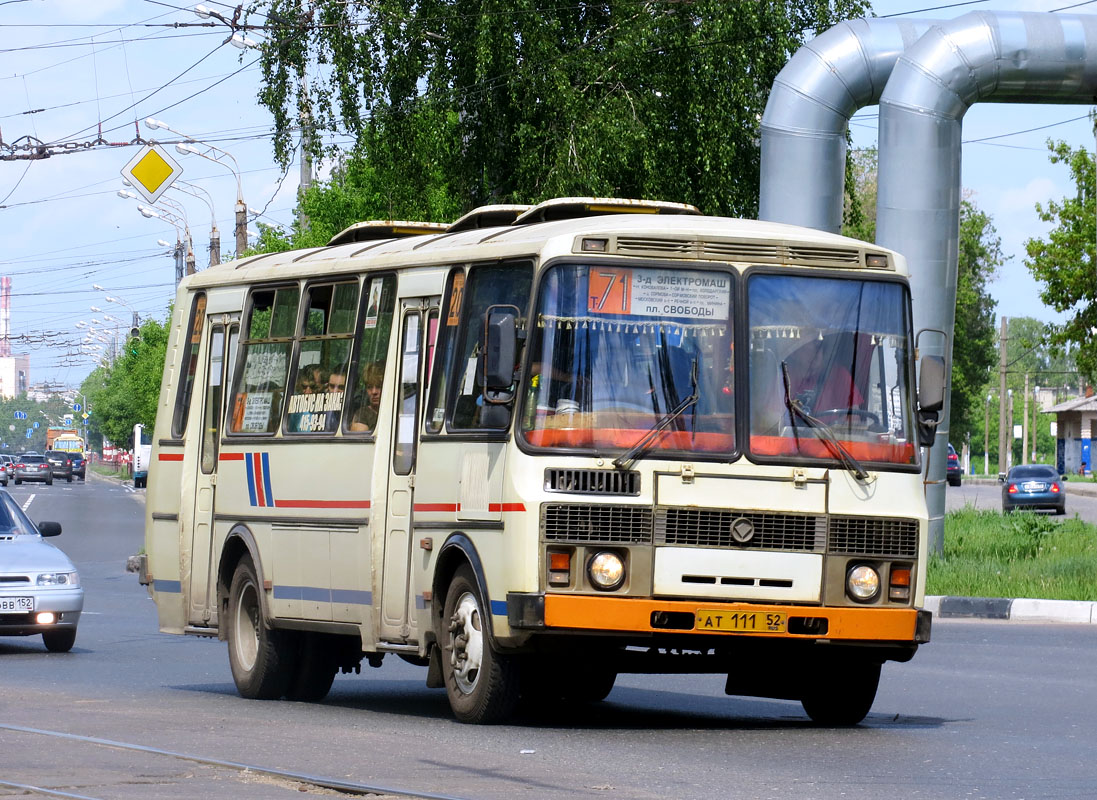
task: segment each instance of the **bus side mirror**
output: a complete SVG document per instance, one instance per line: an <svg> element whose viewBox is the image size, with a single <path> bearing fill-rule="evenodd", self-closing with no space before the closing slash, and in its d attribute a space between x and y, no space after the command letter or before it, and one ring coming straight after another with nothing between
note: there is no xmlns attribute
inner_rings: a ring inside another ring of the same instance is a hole
<svg viewBox="0 0 1097 800"><path fill-rule="evenodd" d="M935 355L922 356L918 390L918 404L917 421L919 444L928 448L934 444L938 415L944 404L945 378L945 361L943 357Z"/></svg>
<svg viewBox="0 0 1097 800"><path fill-rule="evenodd" d="M490 402L509 402L510 396L504 399L491 396L501 392L508 393L513 383L517 354L517 331L516 320L518 309L513 306L490 306L486 312L484 335L480 367L480 376L486 399Z"/></svg>

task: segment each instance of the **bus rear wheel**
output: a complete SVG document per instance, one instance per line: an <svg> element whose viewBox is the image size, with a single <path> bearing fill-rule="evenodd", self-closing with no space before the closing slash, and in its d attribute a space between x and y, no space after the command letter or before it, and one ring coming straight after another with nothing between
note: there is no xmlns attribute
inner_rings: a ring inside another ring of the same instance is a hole
<svg viewBox="0 0 1097 800"><path fill-rule="evenodd" d="M805 693L801 699L804 710L817 725L832 727L847 727L859 724L870 711L876 696L881 669L881 664L877 663L842 660L824 665L813 679L813 685Z"/></svg>
<svg viewBox="0 0 1097 800"><path fill-rule="evenodd" d="M283 632L268 627L263 619L261 601L261 586L251 559L246 556L238 563L229 589L227 631L230 666L234 681L241 696L251 699L277 699L285 695L294 672L294 652L291 639Z"/></svg>
<svg viewBox="0 0 1097 800"><path fill-rule="evenodd" d="M447 591L439 639L442 643L442 669L449 702L457 720L468 723L488 724L504 720L514 711L519 697L520 665L518 659L496 652L488 632L484 611L485 605L471 570L466 566L456 572Z"/></svg>

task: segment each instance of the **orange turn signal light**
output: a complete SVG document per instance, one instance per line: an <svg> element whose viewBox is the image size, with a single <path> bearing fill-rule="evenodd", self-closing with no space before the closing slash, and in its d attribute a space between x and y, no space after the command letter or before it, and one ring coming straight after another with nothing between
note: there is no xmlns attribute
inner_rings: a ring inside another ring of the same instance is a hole
<svg viewBox="0 0 1097 800"><path fill-rule="evenodd" d="M549 555L549 568L553 571L570 571L570 553L566 552L551 552Z"/></svg>

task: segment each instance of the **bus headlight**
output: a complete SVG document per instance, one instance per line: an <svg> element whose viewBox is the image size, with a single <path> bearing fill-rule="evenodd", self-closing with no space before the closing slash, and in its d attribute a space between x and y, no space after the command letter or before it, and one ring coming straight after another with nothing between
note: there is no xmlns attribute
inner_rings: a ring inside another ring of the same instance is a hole
<svg viewBox="0 0 1097 800"><path fill-rule="evenodd" d="M593 556L588 564L588 575L594 587L601 590L609 591L619 588L625 580L625 565L620 555L612 552L600 552Z"/></svg>
<svg viewBox="0 0 1097 800"><path fill-rule="evenodd" d="M860 564L851 568L847 574L847 592L852 599L863 602L872 601L880 592L880 576L876 569L868 565Z"/></svg>

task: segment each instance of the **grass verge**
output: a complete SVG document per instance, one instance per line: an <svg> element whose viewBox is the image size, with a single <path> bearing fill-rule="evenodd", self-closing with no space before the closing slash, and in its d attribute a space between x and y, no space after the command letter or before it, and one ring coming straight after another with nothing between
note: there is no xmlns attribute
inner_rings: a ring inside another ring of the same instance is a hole
<svg viewBox="0 0 1097 800"><path fill-rule="evenodd" d="M947 513L945 523L944 555L929 559L926 594L988 597L1097 600L1097 527L1076 518L1060 521L1056 518L1024 512L1004 515L996 511L966 509Z"/></svg>

